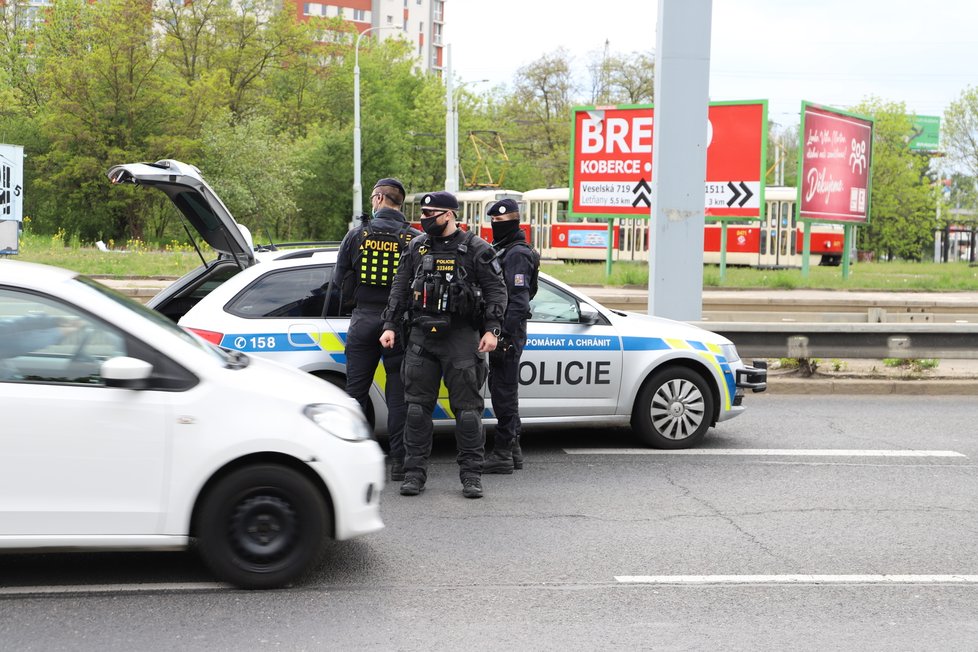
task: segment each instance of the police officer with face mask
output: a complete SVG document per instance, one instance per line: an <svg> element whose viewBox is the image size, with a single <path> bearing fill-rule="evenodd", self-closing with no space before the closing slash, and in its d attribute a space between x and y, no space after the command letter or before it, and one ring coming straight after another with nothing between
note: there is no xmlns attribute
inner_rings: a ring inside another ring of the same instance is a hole
<svg viewBox="0 0 978 652"><path fill-rule="evenodd" d="M406 321L409 326L402 369L407 407L407 415L404 433L405 457L405 478L400 488L401 496L419 495L425 487L432 442L432 417L442 378L448 390L450 407L456 418L455 432L458 451L457 459L464 497L481 499L483 492L481 481L485 439L482 421L484 402L481 391L487 372L482 354L495 349L507 300L506 289L495 253L487 242L457 226L456 215L459 207L455 196L447 192L434 192L423 196L420 202L424 235L414 238L401 260L384 316L384 331L379 341L386 347L395 346L399 339L398 326Z"/></svg>
<svg viewBox="0 0 978 652"><path fill-rule="evenodd" d="M354 305L346 340L346 392L358 401L365 413L369 404L369 392L378 364L382 358L386 374L384 389L387 408L392 480L404 480L403 463L404 457L403 432L405 417L404 387L400 374L404 351L401 345L386 349L378 342L383 329L382 313L386 306L401 255L413 238L422 234L408 223L400 210L405 198L404 186L396 179L386 178L376 182L371 195L372 215L370 220L346 234L338 253L335 275L342 290L341 304Z"/></svg>
<svg viewBox="0 0 978 652"><path fill-rule="evenodd" d="M531 314L530 301L536 293L540 256L528 243L520 226L520 215L517 203L511 199L503 199L492 205L488 211L493 234L493 246L496 250L508 292L508 303L502 326L502 335L496 349L489 354L489 373L488 380L493 409L497 419L494 437L494 450L485 458L484 473L510 474L523 467L523 456L519 441L521 426L518 408L519 369L521 355L527 339L526 323Z"/></svg>

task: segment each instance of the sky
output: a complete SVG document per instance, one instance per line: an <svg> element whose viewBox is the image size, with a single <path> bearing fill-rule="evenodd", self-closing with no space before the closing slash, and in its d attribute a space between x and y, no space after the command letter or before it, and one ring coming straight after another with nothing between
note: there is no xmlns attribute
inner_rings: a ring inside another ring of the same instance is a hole
<svg viewBox="0 0 978 652"><path fill-rule="evenodd" d="M911 1L903 0L712 0L710 95L711 101L768 100L768 118L784 126L796 125L802 100L844 109L872 96L906 104L908 113L938 116L969 87L978 85L978 2L974 0ZM451 45L453 76L475 92L486 93L502 85L511 89L518 69L563 46L570 53L576 78L587 81L587 61L604 50L606 39L611 53L655 52L658 0L446 0L444 42Z"/></svg>

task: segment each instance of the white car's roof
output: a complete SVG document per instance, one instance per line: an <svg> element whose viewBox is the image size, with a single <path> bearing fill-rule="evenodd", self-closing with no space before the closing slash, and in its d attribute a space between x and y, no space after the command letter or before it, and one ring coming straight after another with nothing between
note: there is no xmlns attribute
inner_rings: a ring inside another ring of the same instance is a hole
<svg viewBox="0 0 978 652"><path fill-rule="evenodd" d="M77 276L75 272L61 268L40 264L9 259L2 259L0 263L0 283L8 282L15 283L20 286L38 289L67 281Z"/></svg>

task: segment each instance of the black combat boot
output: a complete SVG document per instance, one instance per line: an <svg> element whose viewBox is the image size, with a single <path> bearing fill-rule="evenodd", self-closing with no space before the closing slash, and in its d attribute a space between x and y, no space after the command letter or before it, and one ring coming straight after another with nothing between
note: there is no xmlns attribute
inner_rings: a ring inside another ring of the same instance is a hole
<svg viewBox="0 0 978 652"><path fill-rule="evenodd" d="M511 451L513 464L513 468L518 470L523 468L524 459L520 444L520 437L518 436L513 439Z"/></svg>
<svg viewBox="0 0 978 652"><path fill-rule="evenodd" d="M403 496L416 496L425 490L425 483L421 478L414 476L407 477L401 485L400 490L400 494Z"/></svg>
<svg viewBox="0 0 978 652"><path fill-rule="evenodd" d="M393 459L391 463L390 476L391 481L403 481L405 478L405 474L403 464L403 460Z"/></svg>
<svg viewBox="0 0 978 652"><path fill-rule="evenodd" d="M462 494L467 498L479 498L483 497L483 490L480 477L467 477L462 480L463 488Z"/></svg>
<svg viewBox="0 0 978 652"><path fill-rule="evenodd" d="M483 473L492 474L512 474L514 469L514 458L511 450L504 450L498 446L484 458Z"/></svg>

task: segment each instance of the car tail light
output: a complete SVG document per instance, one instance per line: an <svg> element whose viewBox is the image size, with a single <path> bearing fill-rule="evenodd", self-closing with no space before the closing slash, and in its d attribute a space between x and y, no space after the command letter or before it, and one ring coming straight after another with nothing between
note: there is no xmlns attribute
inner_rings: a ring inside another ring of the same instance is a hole
<svg viewBox="0 0 978 652"><path fill-rule="evenodd" d="M187 330L195 334L209 342L216 345L220 345L223 337L223 333L216 332L194 328L187 328Z"/></svg>

